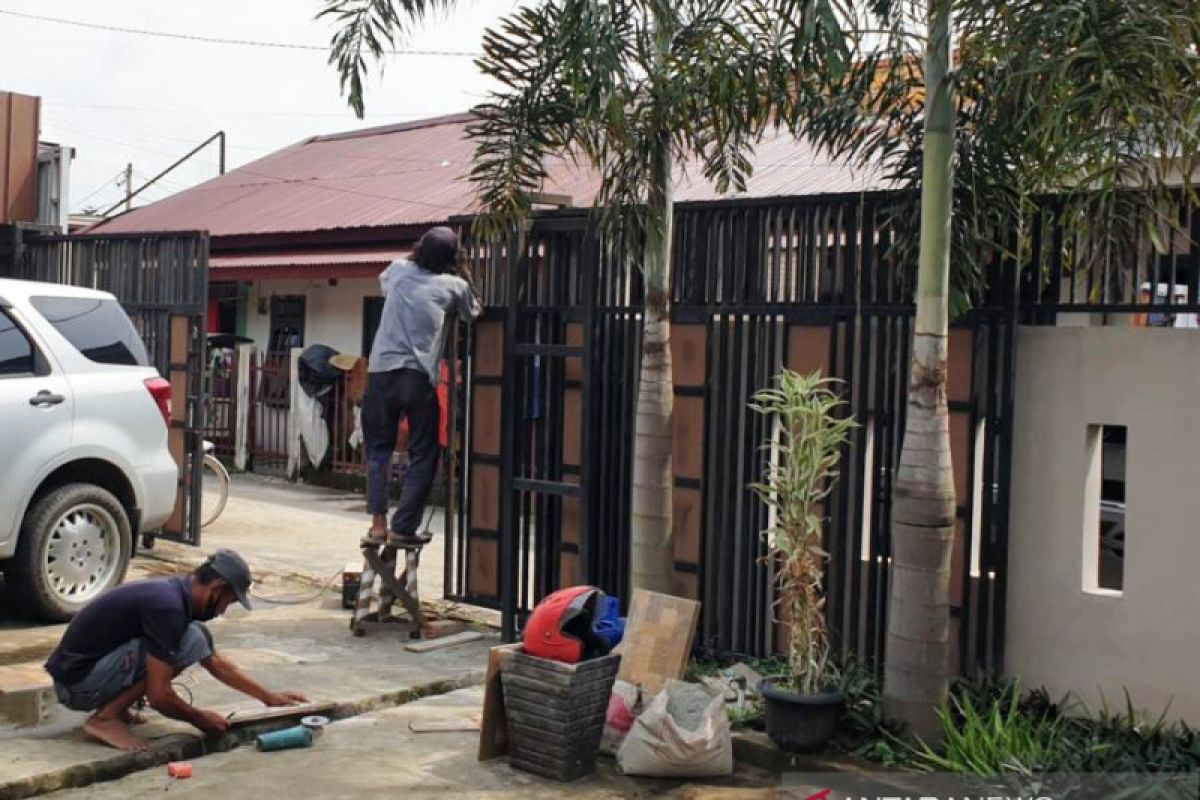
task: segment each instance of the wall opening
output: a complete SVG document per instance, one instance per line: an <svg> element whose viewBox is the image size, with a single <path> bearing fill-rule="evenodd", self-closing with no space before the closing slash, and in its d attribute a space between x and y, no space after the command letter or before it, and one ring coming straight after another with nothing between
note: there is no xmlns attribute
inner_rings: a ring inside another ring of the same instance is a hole
<svg viewBox="0 0 1200 800"><path fill-rule="evenodd" d="M864 479L863 484L860 535L860 561L869 562L873 556L871 550L873 515L874 505L876 501L875 476L876 467L874 450L875 430L875 414L868 412L863 428L865 436L863 450L863 465Z"/></svg>
<svg viewBox="0 0 1200 800"><path fill-rule="evenodd" d="M983 515L985 478L984 474L986 445L988 432L986 420L980 419L977 423L973 443L973 475L974 479L972 489L970 543L970 577L979 578L981 574L981 552L983 533Z"/></svg>
<svg viewBox="0 0 1200 800"><path fill-rule="evenodd" d="M1121 594L1124 588L1124 570L1127 538L1126 533L1126 465L1127 427L1119 425L1089 425L1087 436L1087 475L1085 491L1083 585L1085 591L1103 594Z"/></svg>

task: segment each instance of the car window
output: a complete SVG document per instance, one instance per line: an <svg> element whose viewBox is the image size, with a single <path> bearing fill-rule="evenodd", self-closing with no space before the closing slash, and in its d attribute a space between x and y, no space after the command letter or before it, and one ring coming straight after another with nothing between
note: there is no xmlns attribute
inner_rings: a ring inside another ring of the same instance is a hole
<svg viewBox="0 0 1200 800"><path fill-rule="evenodd" d="M6 312L0 310L0 377L18 375L34 374L35 362L33 345L23 332Z"/></svg>
<svg viewBox="0 0 1200 800"><path fill-rule="evenodd" d="M30 302L60 333L86 357L93 362L114 365L147 366L148 361L144 345L126 314L116 301L104 299L55 297L33 297Z"/></svg>

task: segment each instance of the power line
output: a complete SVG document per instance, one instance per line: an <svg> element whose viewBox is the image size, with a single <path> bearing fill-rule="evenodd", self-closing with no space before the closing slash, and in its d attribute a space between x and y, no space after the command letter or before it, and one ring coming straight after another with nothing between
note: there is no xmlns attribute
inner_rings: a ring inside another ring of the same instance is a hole
<svg viewBox="0 0 1200 800"><path fill-rule="evenodd" d="M170 152L140 143L115 138L80 129L60 123L51 123L48 127L56 127L68 132L74 136L79 136L124 147L137 152L153 154L170 158L178 157L178 151ZM217 165L211 160L198 159L196 163L200 163L215 170Z"/></svg>
<svg viewBox="0 0 1200 800"><path fill-rule="evenodd" d="M121 140L131 146L140 141L147 142L147 146L158 144L147 140L158 140L169 143L177 142L195 144L195 138L151 133L140 129L135 133L131 133L126 130L114 130L110 128L99 128L89 123L85 123L75 118L67 118L65 122L56 117L54 121L46 123L51 127L58 127L70 132L77 132L85 136L100 135L125 137ZM324 153L323 157L379 162L427 163L440 165L444 163L459 164L458 160L436 159L396 156L371 156L337 153ZM229 149L237 149L269 154L278 153L297 144L295 140L286 144L273 146L264 146L260 144L244 144L231 141L226 144Z"/></svg>
<svg viewBox="0 0 1200 800"><path fill-rule="evenodd" d="M103 134L55 121L49 125L75 135L125 147L135 151L174 158L178 154L168 152L146 143L135 141L142 134L129 134L122 132L121 137L129 136L133 139L113 137L109 132ZM398 156L373 156L339 153L324 153L323 158L345 159L356 161L427 165L434 168L462 165L461 161L453 159L425 158ZM245 145L230 145L231 147L247 149L269 154L282 153L287 147L270 148ZM196 163L211 167L215 166L211 160L198 159ZM193 139L183 139L179 137L154 137L194 143ZM389 174L407 174L405 173L385 173Z"/></svg>
<svg viewBox="0 0 1200 800"><path fill-rule="evenodd" d="M146 36L211 44L258 47L291 50L329 52L330 48L325 46L279 42L225 38L105 25L55 17L23 13L0 8L0 14L35 21L117 33ZM478 57L480 53L466 51L420 50L388 50L382 52L387 55L417 55L421 56Z"/></svg>
<svg viewBox="0 0 1200 800"><path fill-rule="evenodd" d="M86 108L130 112L203 115L222 114L244 116L286 117L309 118L332 118L345 119L351 117L352 113L348 111L339 113L317 112L261 111L235 109L171 108L79 103L46 100L43 105L50 107ZM368 115L376 119L395 119L400 121L417 120L445 112L413 113L382 113L374 112Z"/></svg>
<svg viewBox="0 0 1200 800"><path fill-rule="evenodd" d="M80 200L76 201L75 205L77 210L81 208L86 202L104 190L115 184L118 180L122 178L124 174L123 168L118 173Z"/></svg>

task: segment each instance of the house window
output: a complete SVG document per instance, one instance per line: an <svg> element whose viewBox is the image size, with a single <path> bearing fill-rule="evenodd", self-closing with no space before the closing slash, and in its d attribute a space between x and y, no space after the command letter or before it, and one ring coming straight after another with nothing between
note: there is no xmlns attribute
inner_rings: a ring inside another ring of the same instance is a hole
<svg viewBox="0 0 1200 800"><path fill-rule="evenodd" d="M1087 468L1083 571L1084 590L1100 594L1119 594L1123 592L1126 545L1126 471L1127 427L1118 425L1089 425L1087 437Z"/></svg>
<svg viewBox="0 0 1200 800"><path fill-rule="evenodd" d="M272 353L287 353L291 348L304 346L306 306L306 298L301 295L272 296L270 306L270 337L267 350Z"/></svg>
<svg viewBox="0 0 1200 800"><path fill-rule="evenodd" d="M381 297L363 297L362 327L362 344L361 355L369 358L376 333L380 323L385 299Z"/></svg>

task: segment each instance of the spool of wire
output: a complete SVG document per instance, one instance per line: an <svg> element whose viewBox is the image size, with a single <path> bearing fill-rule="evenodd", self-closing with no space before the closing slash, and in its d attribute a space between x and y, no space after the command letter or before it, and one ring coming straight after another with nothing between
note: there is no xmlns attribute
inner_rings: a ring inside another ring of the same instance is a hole
<svg viewBox="0 0 1200 800"><path fill-rule="evenodd" d="M330 720L326 717L318 715L310 715L301 719L301 725L311 731L312 735L315 737L323 733L324 728L329 724Z"/></svg>

